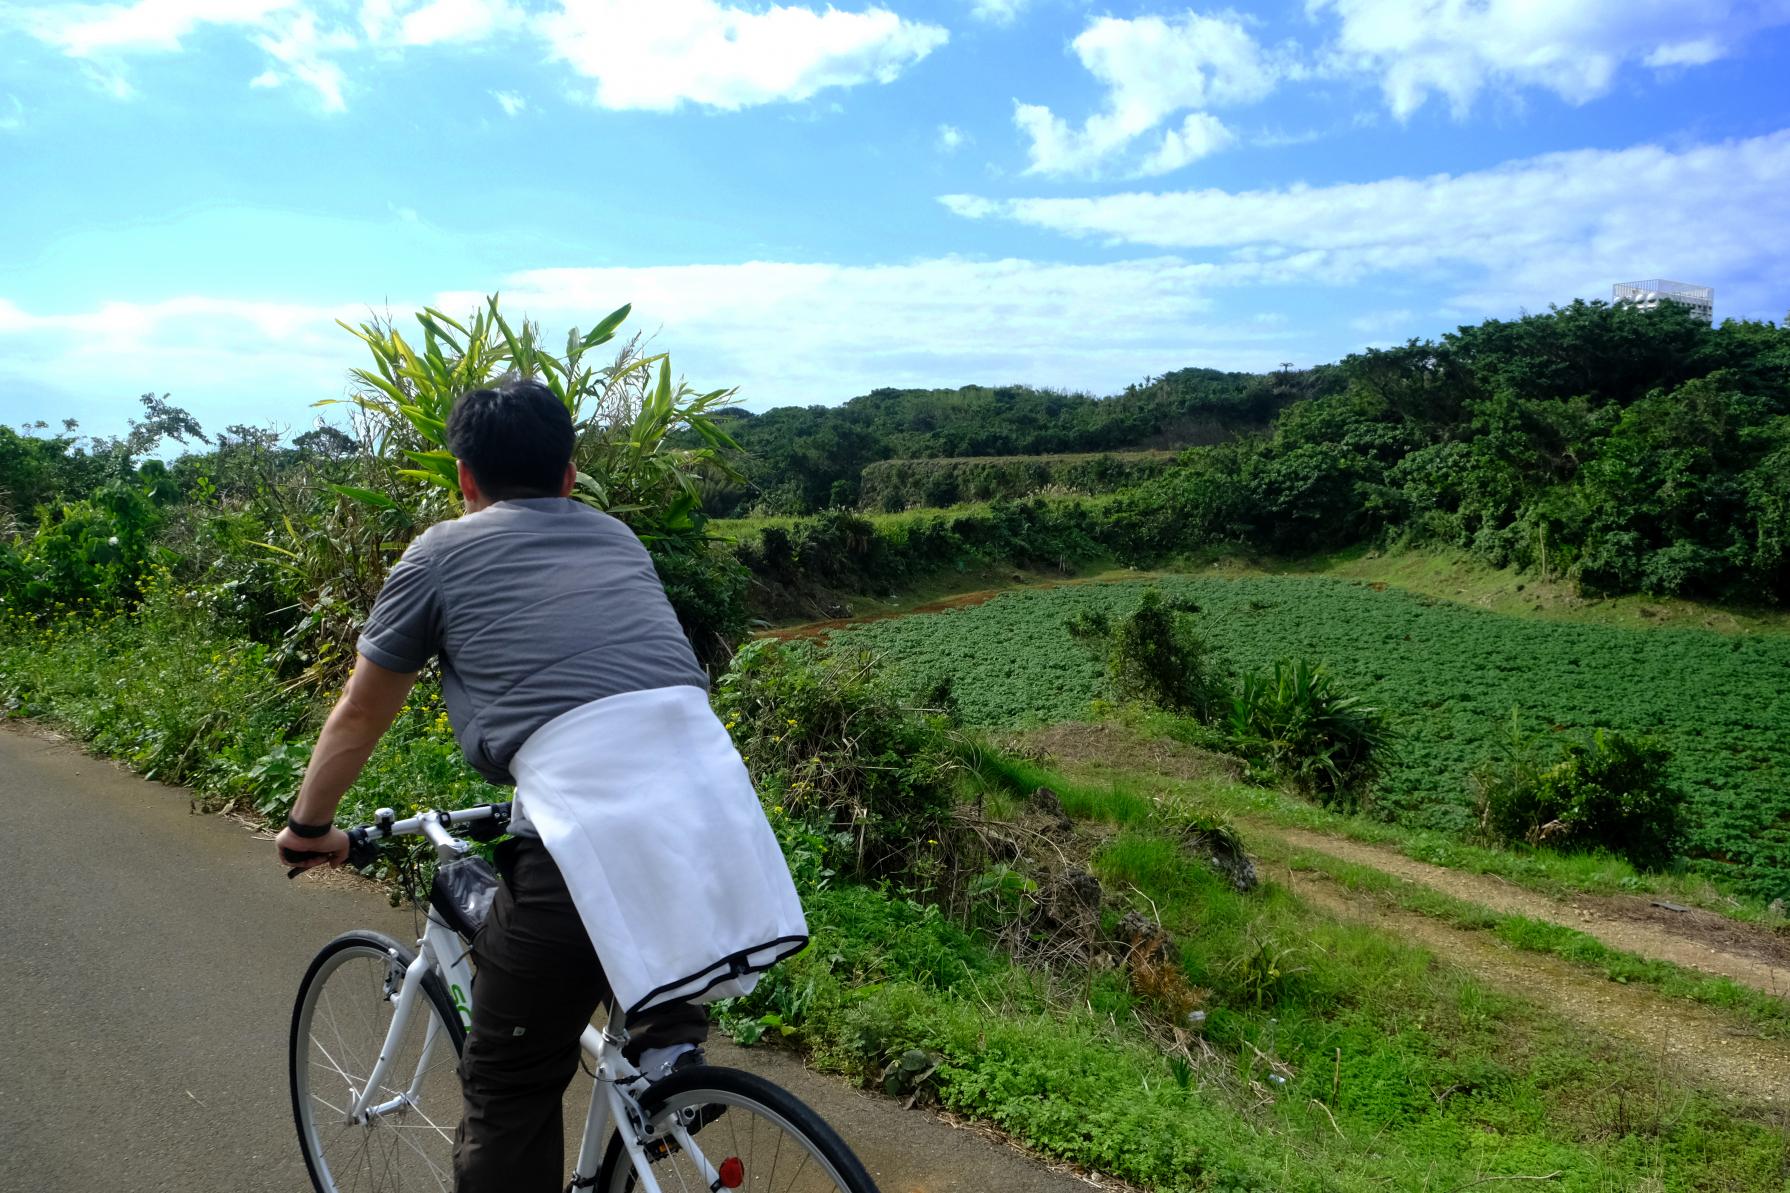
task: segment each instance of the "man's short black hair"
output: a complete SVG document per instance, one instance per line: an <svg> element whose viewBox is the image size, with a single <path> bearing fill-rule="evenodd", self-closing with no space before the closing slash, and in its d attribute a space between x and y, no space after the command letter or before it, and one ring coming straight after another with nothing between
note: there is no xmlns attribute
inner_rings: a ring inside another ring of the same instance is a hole
<svg viewBox="0 0 1790 1193"><path fill-rule="evenodd" d="M575 434L570 415L562 402L541 381L512 378L492 388L469 391L457 400L446 423L450 451L469 468L480 489L493 501L517 498L560 496L566 467L573 455Z"/></svg>

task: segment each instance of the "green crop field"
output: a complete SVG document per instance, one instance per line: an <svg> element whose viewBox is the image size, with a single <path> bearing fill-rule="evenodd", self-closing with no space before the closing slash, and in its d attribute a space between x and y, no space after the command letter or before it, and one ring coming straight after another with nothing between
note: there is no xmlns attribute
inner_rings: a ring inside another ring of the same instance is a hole
<svg viewBox="0 0 1790 1193"><path fill-rule="evenodd" d="M1457 830L1472 823L1467 777L1516 707L1531 724L1570 733L1600 726L1655 735L1673 750L1674 775L1690 796L1692 863L1766 899L1790 895L1790 637L1675 629L1639 630L1518 618L1350 581L1307 578L1236 579L1173 577L1159 587L1200 605L1199 628L1230 665L1242 671L1301 654L1326 663L1370 702L1388 712L1403 736L1397 762L1374 796L1378 810L1411 824ZM988 727L1036 724L1084 717L1098 690L1098 668L1064 629L1064 619L1080 609L1129 610L1145 585L1119 582L1016 591L970 608L871 623L845 632L845 640L877 651L916 687L950 674L966 721Z"/></svg>

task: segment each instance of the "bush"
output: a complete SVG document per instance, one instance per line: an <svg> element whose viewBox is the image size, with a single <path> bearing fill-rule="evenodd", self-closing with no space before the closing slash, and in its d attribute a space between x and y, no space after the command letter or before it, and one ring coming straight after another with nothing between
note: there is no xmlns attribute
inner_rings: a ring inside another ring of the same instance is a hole
<svg viewBox="0 0 1790 1193"><path fill-rule="evenodd" d="M1222 673L1212 658L1206 641L1193 630L1186 615L1193 609L1167 600L1159 590L1146 590L1138 608L1112 625L1102 612L1077 614L1066 622L1071 635L1105 656L1107 687L1115 700L1142 702L1207 722L1222 710L1229 696Z"/></svg>
<svg viewBox="0 0 1790 1193"><path fill-rule="evenodd" d="M261 800L279 767L282 746L306 733L312 709L306 696L279 685L267 647L224 634L159 570L148 579L146 596L132 613L97 617L68 616L41 623L18 619L0 620L0 712L47 718L153 779L194 786L207 795Z"/></svg>
<svg viewBox="0 0 1790 1193"><path fill-rule="evenodd" d="M725 666L747 631L746 593L749 574L734 556L721 550L688 546L674 541L654 546L653 563L683 629L703 665L715 673Z"/></svg>
<svg viewBox="0 0 1790 1193"><path fill-rule="evenodd" d="M1167 472L1174 462L1173 454L1162 450L1113 453L994 457L891 459L869 463L862 470L860 508L895 512L915 506L944 507L958 502L1024 498L1052 490L1088 495L1107 493L1134 486Z"/></svg>
<svg viewBox="0 0 1790 1193"><path fill-rule="evenodd" d="M928 718L904 707L876 674L874 660L868 654L757 640L742 647L719 682L715 703L772 812L814 824L850 844L851 856L840 864L862 875L901 872L935 840L954 803L957 760L943 718Z"/></svg>
<svg viewBox="0 0 1790 1193"><path fill-rule="evenodd" d="M1230 725L1234 744L1259 765L1264 765L1291 781L1301 792L1315 797L1325 806L1355 810L1374 779L1384 770L1394 737L1384 715L1345 692L1334 676L1323 667L1303 659L1277 662L1271 672L1247 674L1231 704Z"/></svg>
<svg viewBox="0 0 1790 1193"><path fill-rule="evenodd" d="M1567 746L1563 757L1549 765L1551 754L1531 738L1525 738L1514 718L1506 744L1474 772L1482 830L1493 839L1574 850L1606 849L1623 855L1638 868L1660 868L1671 862L1683 839L1683 794L1668 781L1669 751L1649 739L1598 729L1588 739Z"/></svg>
<svg viewBox="0 0 1790 1193"><path fill-rule="evenodd" d="M153 535L163 519L145 491L118 480L99 487L89 499L42 509L35 536L6 549L0 561L0 606L13 611L41 612L83 603L115 609L137 599L141 576L160 553L153 545Z"/></svg>
<svg viewBox="0 0 1790 1193"><path fill-rule="evenodd" d="M1489 840L1502 843L1527 840L1531 828L1544 822L1538 810L1537 799L1541 775L1554 763L1558 752L1538 734L1525 731L1519 711L1514 708L1491 753L1471 771L1468 782L1474 793L1481 835Z"/></svg>

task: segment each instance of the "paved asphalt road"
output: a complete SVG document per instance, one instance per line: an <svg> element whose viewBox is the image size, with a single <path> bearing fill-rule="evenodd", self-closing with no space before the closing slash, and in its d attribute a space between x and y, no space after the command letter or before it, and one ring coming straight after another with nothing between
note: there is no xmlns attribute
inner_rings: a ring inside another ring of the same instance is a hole
<svg viewBox="0 0 1790 1193"><path fill-rule="evenodd" d="M316 948L346 928L371 926L413 940L411 913L392 909L371 886L338 875L289 881L271 859L271 847L228 819L190 814L186 796L17 726L0 727L0 808L7 845L0 874L0 1193L54 1193L108 1189L300 1193L309 1187L291 1123L286 1072L289 1018L298 983ZM790 1057L717 1047L710 1059L760 1070L817 1107L859 1153L885 1193L968 1193L985 1190L1063 1193L1087 1184L1046 1170L1013 1150L802 1070ZM582 1106L589 1088L570 1094Z"/></svg>

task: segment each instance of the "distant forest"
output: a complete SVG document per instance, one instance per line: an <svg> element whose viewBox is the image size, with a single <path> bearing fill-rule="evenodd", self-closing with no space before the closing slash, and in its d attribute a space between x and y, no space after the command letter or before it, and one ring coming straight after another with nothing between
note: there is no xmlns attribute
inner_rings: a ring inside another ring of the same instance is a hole
<svg viewBox="0 0 1790 1193"><path fill-rule="evenodd" d="M1335 366L1262 375L1195 368L1181 369L1106 398L1016 386L945 389L879 389L836 406L783 407L757 414L735 408L723 424L747 452L744 484L714 488L705 501L710 515L724 517L748 513L796 515L859 505L862 470L876 461L950 457L1011 457L1183 447L1220 442L1246 431L1264 431L1287 404L1339 390L1345 381Z"/></svg>
<svg viewBox="0 0 1790 1193"><path fill-rule="evenodd" d="M1487 322L1308 370L1258 375L1186 368L1104 398L1019 387L876 391L834 407L709 411L706 424L661 410L650 443L637 426L591 421L579 465L603 479L584 496L619 513L647 539L688 624L716 627L704 639L724 645L753 616L793 616L855 593L888 592L923 572L981 562L1065 567L1105 560L1150 567L1216 545L1290 556L1360 544L1440 546L1574 582L1590 593L1646 592L1765 605L1790 602L1790 330L1767 322L1704 323L1685 309L1578 302L1547 313ZM270 432L237 425L210 436L169 399L147 394L124 436L90 438L71 426L0 430L0 603L15 611L130 603L150 566L220 586L276 626L326 607L331 623L351 624L397 546L456 506L418 486L407 460L440 465L443 451L395 453L390 431L363 440L323 427L285 444ZM293 558L350 542L355 588L328 579L333 556L297 580ZM708 519L749 513L794 518L713 544ZM863 515L956 500L985 504L931 513L922 507L885 526ZM154 457L169 441L188 449L169 463Z"/></svg>

